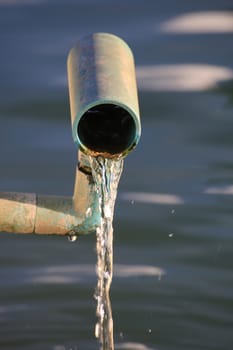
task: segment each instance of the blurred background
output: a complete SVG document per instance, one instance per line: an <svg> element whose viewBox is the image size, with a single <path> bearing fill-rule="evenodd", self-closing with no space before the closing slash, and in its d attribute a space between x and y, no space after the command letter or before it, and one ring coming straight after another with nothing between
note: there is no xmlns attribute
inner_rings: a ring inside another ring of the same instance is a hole
<svg viewBox="0 0 233 350"><path fill-rule="evenodd" d="M109 32L124 38L134 52L137 75L142 123L142 138L137 148L125 161L123 174L120 182L114 220L114 277L111 291L116 349L151 350L231 350L233 339L233 280L232 276L233 226L233 5L231 0L133 0L0 0L0 110L1 166L0 177L1 191L34 192L48 194L71 195L73 190L76 156L71 134L66 65L68 51L82 35L93 32ZM0 250L0 348L7 350L23 349L90 350L99 348L94 336L95 319L95 303L93 296L96 283L95 266L95 235L83 236L75 243L69 243L65 237L43 237L1 233Z"/></svg>

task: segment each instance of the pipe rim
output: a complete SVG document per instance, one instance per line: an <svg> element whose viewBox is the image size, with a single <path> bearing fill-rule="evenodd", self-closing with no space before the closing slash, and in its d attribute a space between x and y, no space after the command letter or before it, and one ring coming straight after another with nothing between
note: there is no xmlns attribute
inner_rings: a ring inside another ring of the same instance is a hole
<svg viewBox="0 0 233 350"><path fill-rule="evenodd" d="M137 113L126 105L118 101L110 100L102 100L100 101L94 101L85 106L82 110L81 109L75 118L74 117L74 122L72 126L72 134L73 140L76 146L80 148L81 151L88 155L96 157L101 156L108 158L122 158L129 154L137 145L139 141L141 134L141 126L139 117ZM94 149L89 148L82 142L81 138L78 133L79 124L83 116L90 110L94 108L103 105L110 105L122 108L131 117L134 124L134 128L135 130L134 134L127 147L120 152L112 153L107 151L97 151Z"/></svg>

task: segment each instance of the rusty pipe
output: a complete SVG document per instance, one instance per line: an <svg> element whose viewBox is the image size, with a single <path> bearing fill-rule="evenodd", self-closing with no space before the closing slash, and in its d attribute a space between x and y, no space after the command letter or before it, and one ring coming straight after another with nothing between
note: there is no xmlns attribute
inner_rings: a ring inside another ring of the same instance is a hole
<svg viewBox="0 0 233 350"><path fill-rule="evenodd" d="M107 158L117 158L126 156L137 144L139 140L141 131L135 71L133 54L127 44L121 39L114 35L106 33L96 33L83 37L78 41L76 46L72 48L69 54L67 65L72 129L72 133L74 142L84 153L95 157L100 155Z"/></svg>
<svg viewBox="0 0 233 350"><path fill-rule="evenodd" d="M38 195L34 193L0 192L0 232L27 233L43 234L72 235L76 235L93 232L99 226L100 220L100 214L98 208L98 201L90 169L86 163L86 159L79 151L76 173L74 191L73 197L42 195Z"/></svg>
<svg viewBox="0 0 233 350"><path fill-rule="evenodd" d="M126 156L136 145L139 141L141 130L133 56L131 50L124 41L114 35L103 33L96 33L80 39L77 45L70 52L68 59L68 76L71 113L72 133L75 144L79 146L78 159L73 197L39 195L28 193L0 193L0 231L20 233L59 234L59 235L87 233L94 231L100 222L100 215L98 207L98 200L91 172L88 156L102 156L108 158L117 158Z"/></svg>

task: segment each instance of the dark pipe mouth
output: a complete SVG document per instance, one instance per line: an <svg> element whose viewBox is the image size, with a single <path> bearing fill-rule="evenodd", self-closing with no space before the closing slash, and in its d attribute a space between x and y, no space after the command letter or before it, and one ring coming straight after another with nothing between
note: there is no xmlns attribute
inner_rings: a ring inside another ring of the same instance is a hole
<svg viewBox="0 0 233 350"><path fill-rule="evenodd" d="M112 104L102 104L91 108L81 117L77 129L78 136L81 144L87 149L97 154L108 154L112 155L122 154L132 147L135 139L136 131L136 126L133 118L128 111L119 106Z"/></svg>

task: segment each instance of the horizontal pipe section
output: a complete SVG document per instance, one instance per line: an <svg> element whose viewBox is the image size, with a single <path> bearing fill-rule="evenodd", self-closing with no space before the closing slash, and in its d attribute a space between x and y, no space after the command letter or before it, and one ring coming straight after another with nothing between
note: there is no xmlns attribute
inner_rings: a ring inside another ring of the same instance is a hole
<svg viewBox="0 0 233 350"><path fill-rule="evenodd" d="M86 209L87 216L76 212L74 208L73 200L71 197L38 195L31 193L2 192L0 195L0 232L6 232L30 234L30 233L41 234L55 234L59 235L76 234L83 234L95 231L96 227L98 226L98 222L93 220L98 219L98 212L95 218L88 216L89 212Z"/></svg>
<svg viewBox="0 0 233 350"><path fill-rule="evenodd" d="M32 233L35 229L36 207L36 195L31 193L17 193L13 192L7 193L2 192L0 195L0 231L9 232Z"/></svg>
<svg viewBox="0 0 233 350"><path fill-rule="evenodd" d="M41 234L55 234L59 235L76 234L85 234L95 231L100 222L100 215L98 207L98 196L95 190L95 187L89 166L88 159L80 153L78 165L76 169L76 175L74 193L73 197L41 195L37 195L33 193L27 193L5 192L0 193L0 232L4 232L23 233L28 234L32 233Z"/></svg>

